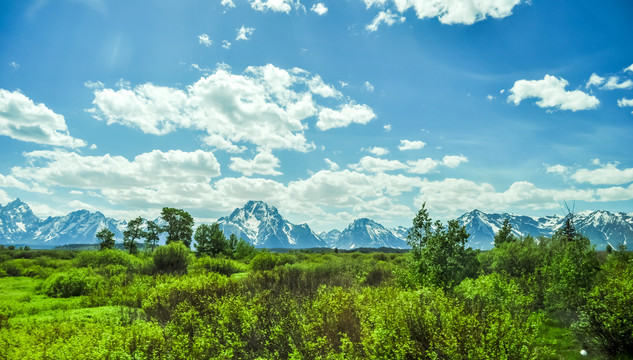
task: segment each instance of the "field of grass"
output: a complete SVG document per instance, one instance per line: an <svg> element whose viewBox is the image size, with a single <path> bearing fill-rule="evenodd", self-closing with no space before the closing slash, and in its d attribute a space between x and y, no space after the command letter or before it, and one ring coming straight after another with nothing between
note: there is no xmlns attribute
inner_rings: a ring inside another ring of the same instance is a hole
<svg viewBox="0 0 633 360"><path fill-rule="evenodd" d="M494 252L480 255L478 276L467 279L453 289L426 285L413 275L414 259L410 253L257 252L244 259L187 255L183 271L164 272L157 268L156 255L145 253L134 256L119 250L91 251L52 250L23 252L3 250L0 254L0 357L6 359L483 359L630 359L630 342L620 341L618 351L611 351L593 330L590 316L598 316L600 308L589 306L600 291L598 286L584 295L587 300L571 310L548 302L547 288L535 286L529 276L512 276L498 267L503 256ZM629 275L633 267L629 258L610 259L600 263L601 273ZM622 314L616 313L619 335L630 335L630 307ZM622 296L623 307L631 303L630 284L624 284ZM579 354L585 348L588 356Z"/></svg>

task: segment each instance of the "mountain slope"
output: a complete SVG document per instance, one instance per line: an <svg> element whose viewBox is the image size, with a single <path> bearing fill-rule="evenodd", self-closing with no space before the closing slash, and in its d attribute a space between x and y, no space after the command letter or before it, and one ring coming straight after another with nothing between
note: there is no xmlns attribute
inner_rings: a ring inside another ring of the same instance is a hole
<svg viewBox="0 0 633 360"><path fill-rule="evenodd" d="M369 248L387 247L396 248L407 248L407 243L397 237L388 229L372 220L366 218L362 218L356 220L345 229L340 235L336 243L336 247L344 249Z"/></svg>
<svg viewBox="0 0 633 360"><path fill-rule="evenodd" d="M307 224L296 225L289 222L281 216L276 208L268 205L261 201L249 201L241 208L236 209L227 217L223 217L218 220L218 224L227 237L233 234L249 242L255 246L261 248L298 248L327 247L327 244L312 231Z"/></svg>

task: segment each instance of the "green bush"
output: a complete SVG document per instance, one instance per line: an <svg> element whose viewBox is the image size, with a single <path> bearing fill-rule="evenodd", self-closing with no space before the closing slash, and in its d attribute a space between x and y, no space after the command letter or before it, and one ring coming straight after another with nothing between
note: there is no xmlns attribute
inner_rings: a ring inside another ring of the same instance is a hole
<svg viewBox="0 0 633 360"><path fill-rule="evenodd" d="M175 241L167 245L158 247L153 254L153 270L155 273L187 274L189 264L191 261L190 257L192 252L181 242Z"/></svg>
<svg viewBox="0 0 633 360"><path fill-rule="evenodd" d="M277 264L277 259L275 255L267 252L261 252L254 257L251 261L252 269L256 271L269 270L274 269Z"/></svg>
<svg viewBox="0 0 633 360"><path fill-rule="evenodd" d="M215 258L207 256L203 256L203 257L196 259L194 265L194 269L199 272L200 270L218 273L226 276L230 276L241 271L239 267L231 260L223 258Z"/></svg>
<svg viewBox="0 0 633 360"><path fill-rule="evenodd" d="M46 280L43 286L43 292L50 297L57 297L66 298L76 296L86 295L96 290L102 283L102 278L89 269L70 269L70 271L54 273Z"/></svg>

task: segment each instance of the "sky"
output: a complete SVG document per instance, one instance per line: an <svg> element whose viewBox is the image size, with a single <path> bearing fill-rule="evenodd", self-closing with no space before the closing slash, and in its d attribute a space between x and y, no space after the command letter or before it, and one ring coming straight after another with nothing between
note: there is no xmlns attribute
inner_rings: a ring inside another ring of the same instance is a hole
<svg viewBox="0 0 633 360"><path fill-rule="evenodd" d="M0 2L0 205L18 198L30 204L35 214L43 218L82 209L101 212L117 219L156 218L164 206L190 211L198 223L211 222L252 200L265 200L293 223L307 223L316 231L344 228L356 218L368 217L388 227L407 226L424 202L433 219L451 219L473 209L538 216L564 215L565 202L576 211L604 209L615 212L633 212L633 5L630 1L548 0L181 0L8 0Z"/></svg>

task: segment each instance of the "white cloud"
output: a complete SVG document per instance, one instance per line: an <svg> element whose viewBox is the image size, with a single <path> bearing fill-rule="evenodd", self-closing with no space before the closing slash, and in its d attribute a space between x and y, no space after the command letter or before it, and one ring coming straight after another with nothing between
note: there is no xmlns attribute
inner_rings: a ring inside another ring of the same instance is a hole
<svg viewBox="0 0 633 360"><path fill-rule="evenodd" d="M352 123L365 124L374 119L376 116L370 106L351 103L340 106L339 110L335 110L328 108L322 108L319 113L316 125L320 130L326 130L334 128L345 127Z"/></svg>
<svg viewBox="0 0 633 360"><path fill-rule="evenodd" d="M200 44L205 46L207 47L211 46L213 42L212 41L206 33L204 33L200 35L199 34L198 39Z"/></svg>
<svg viewBox="0 0 633 360"><path fill-rule="evenodd" d="M562 190L540 189L530 182L522 181L515 182L506 190L498 193L493 186L487 183L478 184L470 180L449 178L439 181L424 181L420 188L420 193L415 200L416 206L421 206L423 202L427 203L428 208L445 216L457 216L466 211L477 209L485 211L498 211L512 207L536 210L545 209L558 209L560 201L568 200L595 201L594 192L590 190Z"/></svg>
<svg viewBox="0 0 633 360"><path fill-rule="evenodd" d="M366 90L366 91L370 92L374 92L375 88L374 87L369 81L365 81L364 86Z"/></svg>
<svg viewBox="0 0 633 360"><path fill-rule="evenodd" d="M255 28L242 26L238 29L236 29L237 33L236 38L237 41L242 40L249 40L249 38L253 33L255 30Z"/></svg>
<svg viewBox="0 0 633 360"><path fill-rule="evenodd" d="M618 99L617 103L619 107L633 107L633 99L629 99L623 98L622 99Z"/></svg>
<svg viewBox="0 0 633 360"><path fill-rule="evenodd" d="M334 171L335 171L339 170L340 166L338 164L327 158L325 158L325 162L327 163L329 170Z"/></svg>
<svg viewBox="0 0 633 360"><path fill-rule="evenodd" d="M633 183L627 187L613 187L607 188L597 189L597 194L601 201L625 201L633 199Z"/></svg>
<svg viewBox="0 0 633 360"><path fill-rule="evenodd" d="M624 69L625 73L626 71L633 72L633 64Z"/></svg>
<svg viewBox="0 0 633 360"><path fill-rule="evenodd" d="M486 98L490 101L494 100L495 98L495 97L489 94Z"/></svg>
<svg viewBox="0 0 633 360"><path fill-rule="evenodd" d="M443 157L442 162L443 165L450 168L455 168L459 166L462 162L468 162L468 160L465 156L459 155L448 155Z"/></svg>
<svg viewBox="0 0 633 360"><path fill-rule="evenodd" d="M564 90L568 83L564 78L556 78L555 76L545 75L544 79L540 80L519 80L515 82L508 97L508 101L513 101L516 106L523 100L530 98L541 98L535 103L542 108L557 108L563 110L570 110L575 111L593 109L599 105L599 101L596 97L587 94L579 90L568 91Z"/></svg>
<svg viewBox="0 0 633 360"><path fill-rule="evenodd" d="M392 129L392 128L391 124L385 124L383 127L383 128L386 132L390 132Z"/></svg>
<svg viewBox="0 0 633 360"><path fill-rule="evenodd" d="M484 1L474 0L465 0L461 1L449 0L364 0L367 7L376 6L383 7L388 3L393 2L398 12L403 13L412 7L415 11L418 19L437 18L442 24L463 24L470 25L478 21L482 21L489 17L500 19L511 15L514 7L519 4L522 0L488 0Z"/></svg>
<svg viewBox="0 0 633 360"><path fill-rule="evenodd" d="M363 149L377 156L383 156L388 154L389 152L389 150L383 147L370 147L372 148Z"/></svg>
<svg viewBox="0 0 633 360"><path fill-rule="evenodd" d="M86 145L84 141L70 136L65 120L63 116L54 112L41 103L37 105L29 98L18 91L10 92L0 88L0 135L8 136L17 140L36 143L46 145L69 147L73 148L82 147Z"/></svg>
<svg viewBox="0 0 633 360"><path fill-rule="evenodd" d="M15 70L17 70L20 66L19 64L14 61L13 61L9 63L9 66L13 68Z"/></svg>
<svg viewBox="0 0 633 360"><path fill-rule="evenodd" d="M342 89L343 88L344 88L348 86L349 85L348 83L343 81L339 81L339 83Z"/></svg>
<svg viewBox="0 0 633 360"><path fill-rule="evenodd" d="M617 163L607 163L600 168L595 170L581 169L577 170L571 177L576 181L582 183L589 183L595 185L618 185L633 182L633 168L630 168L621 170L617 168Z"/></svg>
<svg viewBox="0 0 633 360"><path fill-rule="evenodd" d="M6 204L10 202L15 199L9 197L9 196L4 190L0 189L0 205L2 204Z"/></svg>
<svg viewBox="0 0 633 360"><path fill-rule="evenodd" d="M365 172L382 173L388 171L398 170L407 168L407 166L399 161L395 160L389 160L368 156L364 156L358 164L350 165L350 168L360 171Z"/></svg>
<svg viewBox="0 0 633 360"><path fill-rule="evenodd" d="M425 174L430 172L436 168L442 162L429 158L420 159L413 161L407 161L407 165L409 166L408 172L416 174Z"/></svg>
<svg viewBox="0 0 633 360"><path fill-rule="evenodd" d="M289 13L292 7L299 8L303 5L298 1L290 0L251 0L250 3L252 8L258 11L262 11L264 12L270 10L274 12L280 12Z"/></svg>
<svg viewBox="0 0 633 360"><path fill-rule="evenodd" d="M592 73L592 74L590 77L590 78L586 84L585 87L588 88L591 86L599 86L603 84L606 78L598 76L596 73Z"/></svg>
<svg viewBox="0 0 633 360"><path fill-rule="evenodd" d="M569 170L567 167L559 164L551 166L546 166L546 173L551 173L563 175L567 173Z"/></svg>
<svg viewBox="0 0 633 360"><path fill-rule="evenodd" d="M97 191L113 204L125 204L136 207L174 205L192 207L217 203L216 197L209 183L210 179L220 175L220 166L213 153L200 150L189 152L174 150L164 152L156 150L138 155L131 161L121 156L84 156L71 152L57 150L53 151L36 151L25 154L30 165L25 167L13 167L12 175L24 182L77 189Z"/></svg>
<svg viewBox="0 0 633 360"><path fill-rule="evenodd" d="M221 5L227 8L235 8L235 5L233 0L221 0Z"/></svg>
<svg viewBox="0 0 633 360"><path fill-rule="evenodd" d="M269 150L260 151L251 161L236 157L231 157L231 163L229 166L231 170L242 173L247 176L251 176L254 174L269 175L278 176L283 174L275 169L280 167L280 160L272 154Z"/></svg>
<svg viewBox="0 0 633 360"><path fill-rule="evenodd" d="M85 83L84 81L84 86L90 89L96 89L103 88L105 85L100 81L92 82L94 81L86 81Z"/></svg>
<svg viewBox="0 0 633 360"><path fill-rule="evenodd" d="M393 25L397 22L403 23L407 20L404 16L400 16L391 12L391 9L386 11L380 11L373 20L370 24L366 25L366 30L373 32L377 31L381 23L383 23L389 26Z"/></svg>
<svg viewBox="0 0 633 360"><path fill-rule="evenodd" d="M607 81L602 88L603 89L608 90L625 89L629 89L633 87L633 81L628 79L621 82L619 82L619 78L616 76L611 76Z"/></svg>
<svg viewBox="0 0 633 360"><path fill-rule="evenodd" d="M311 12L312 11L316 13L321 16L325 15L328 11L328 8L322 3L318 3L313 5L311 8Z"/></svg>
<svg viewBox="0 0 633 360"><path fill-rule="evenodd" d="M421 149L427 144L422 141L416 140L412 141L404 139L400 140L400 144L398 147L400 151L413 150Z"/></svg>
<svg viewBox="0 0 633 360"><path fill-rule="evenodd" d="M222 40L222 47L227 50L231 48L231 42L230 42L227 40Z"/></svg>
<svg viewBox="0 0 633 360"><path fill-rule="evenodd" d="M312 94L327 96L339 95L331 86L324 84L321 78L301 69L284 70L269 64L261 67L248 67L242 75L233 74L224 67L188 86L186 91L149 84L140 85L131 90L125 89L116 90L102 89L95 90L94 109L89 110L95 117L105 119L109 124L116 123L141 129L145 133L160 135L169 133L179 128L198 129L208 133L202 140L209 145L232 152L242 152L244 147L239 142L249 142L262 148L273 149L281 148L307 151L315 146L306 142L304 132L307 127L303 121L318 114L317 126L322 130L346 126L353 122L364 124L376 116L368 105L359 105L352 102L342 104L335 110L317 104Z"/></svg>

